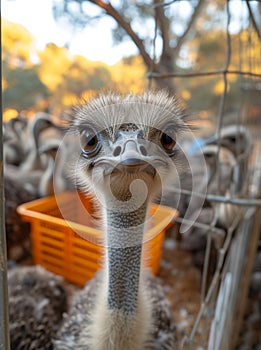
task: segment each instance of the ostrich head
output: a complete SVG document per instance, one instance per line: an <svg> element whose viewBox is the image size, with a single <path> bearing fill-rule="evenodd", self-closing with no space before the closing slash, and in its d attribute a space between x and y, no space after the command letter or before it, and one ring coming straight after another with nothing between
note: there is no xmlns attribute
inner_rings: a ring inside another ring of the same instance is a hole
<svg viewBox="0 0 261 350"><path fill-rule="evenodd" d="M139 96L129 95L124 98L116 94L103 95L87 104L78 107L73 127L80 134L81 156L77 170L77 176L80 186L85 190L93 192L101 199L116 199L123 202L128 201L128 205L132 204L130 200L135 193L135 180L141 180L136 183L136 189L140 183L146 183L146 190L148 199L162 191L162 179L165 185L173 175L174 166L177 172L181 170L181 158L177 140L185 128L183 111L180 107L176 99L170 97L164 92L153 93L149 92ZM138 196L142 194L137 192Z"/></svg>
<svg viewBox="0 0 261 350"><path fill-rule="evenodd" d="M126 349L142 349L147 335L151 330L151 306L144 288L141 267L142 244L148 204L154 196L164 191L164 186L175 174L181 167L181 157L178 145L178 139L181 133L185 129L184 114L176 99L169 97L166 92L148 92L141 95L129 95L124 97L114 94L103 95L77 108L76 115L72 127L77 133L80 139L81 151L75 172L79 185L87 192L94 192L102 207L105 229L106 261L105 265L104 284L94 311L92 329L86 333L86 337L92 338L90 349Z"/></svg>

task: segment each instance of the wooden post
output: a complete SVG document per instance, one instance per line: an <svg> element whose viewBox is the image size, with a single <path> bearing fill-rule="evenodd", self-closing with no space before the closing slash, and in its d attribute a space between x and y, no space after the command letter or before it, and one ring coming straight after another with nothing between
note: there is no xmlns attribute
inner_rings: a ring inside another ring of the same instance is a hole
<svg viewBox="0 0 261 350"><path fill-rule="evenodd" d="M247 299L254 259L257 251L258 243L260 234L261 222L261 207L257 208L254 216L252 229L248 236L248 245L246 249L246 253L244 257L242 257L244 260L244 264L243 269L241 274L241 278L238 290L238 292L233 318L233 324L231 338L231 344L230 349L236 348L237 343L242 325Z"/></svg>

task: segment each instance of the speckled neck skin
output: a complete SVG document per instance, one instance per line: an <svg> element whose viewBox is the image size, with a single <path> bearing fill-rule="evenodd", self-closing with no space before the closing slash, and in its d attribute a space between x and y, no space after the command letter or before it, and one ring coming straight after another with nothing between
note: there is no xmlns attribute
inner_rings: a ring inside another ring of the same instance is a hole
<svg viewBox="0 0 261 350"><path fill-rule="evenodd" d="M106 268L108 281L107 300L107 305L109 310L120 310L127 314L134 314L137 308L139 288L142 247L143 234L144 230L144 224L146 216L147 203L143 203L137 210L125 213L118 211L107 209L106 213L107 219L107 240L106 244L107 248L107 264Z"/></svg>

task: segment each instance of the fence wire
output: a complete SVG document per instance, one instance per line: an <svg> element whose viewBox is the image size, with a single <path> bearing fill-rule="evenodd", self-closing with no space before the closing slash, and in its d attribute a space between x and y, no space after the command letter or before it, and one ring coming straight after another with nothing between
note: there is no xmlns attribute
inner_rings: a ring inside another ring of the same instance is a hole
<svg viewBox="0 0 261 350"><path fill-rule="evenodd" d="M206 232L207 240L201 287L201 300L199 310L196 316L192 330L188 336L184 336L181 342L181 349L195 349L195 337L200 326L204 327L208 336L196 345L213 350L231 350L231 342L233 317L238 301L238 292L243 269L243 263L240 259L246 254L246 249L252 231L258 223L255 223L257 207L261 205L260 196L261 170L261 143L257 141L251 157L251 162L248 162L249 153L243 161L251 165L245 179L248 183L248 190L240 191L227 197L220 193L208 193L204 198L213 203L232 205L237 208L236 213L226 232L224 241L218 249L218 256L215 271L208 286L207 279L210 261L210 250L211 244L216 237L224 236L224 230L216 226L217 215L209 225L198 222L193 224ZM243 107L246 92L256 89L261 90L261 65L261 44L258 57L253 60L252 45L254 34L261 42L261 35L250 4L255 1L241 0L241 5L247 7L249 15L249 22L247 34L247 41L243 41L239 34L239 69L231 68L232 53L231 46L232 39L230 34L231 14L230 5L232 1L226 1L226 8L227 17L226 26L226 61L224 67L216 70L182 73L175 72L160 74L152 71L148 72L149 89L151 88L153 81L157 79L167 79L172 78L193 79L198 77L223 76L223 91L220 98L220 102L215 133L219 141L225 117L225 105L228 95L228 76L233 75L240 77L243 91L242 100L239 97L237 123L238 127L245 122L244 117L239 112ZM155 28L152 43L152 57L156 62L156 45L159 32L155 14ZM8 348L7 329L1 325L0 330L0 339L4 350ZM219 159L221 143L218 141L218 151L216 159L216 168L219 186L221 181L221 166ZM155 10L160 7L168 7L183 0L175 0L156 3L151 7ZM2 273L6 268L1 261L6 252L2 252L5 242L0 241L0 272L2 278ZM0 307L0 320L6 320L6 314L1 316L5 308ZM191 196L192 192L182 188L181 193ZM238 164L242 161L239 150L236 151ZM7 282L0 278L0 287ZM0 294L0 301L5 300L6 296ZM184 222L184 218L178 218L175 222ZM193 192L194 196L202 197L202 194ZM3 229L0 237L5 237ZM244 65L247 57L248 67ZM259 122L261 127L261 119L259 115ZM5 287L1 290L6 293Z"/></svg>
<svg viewBox="0 0 261 350"><path fill-rule="evenodd" d="M248 252L249 241L253 238L251 233L255 230L255 250L257 246L259 234L260 221L257 217L258 208L261 204L260 196L261 178L261 144L256 134L252 136L255 141L253 152L246 152L244 160L240 155L239 144L237 144L236 157L239 170L243 161L248 166L248 170L243 181L249 185L225 196L220 193L221 184L220 141L225 119L225 107L228 97L229 81L228 77L234 75L239 78L242 88L242 96L238 96L238 111L236 121L239 133L240 125L249 123L240 112L244 108L245 94L248 90L255 89L261 93L261 45L259 54L253 57L253 41L256 36L261 43L261 35L249 0L238 1L242 11L243 6L247 7L249 24L246 31L243 24L244 20L241 14L241 26L238 37L239 43L238 58L239 68L232 67L232 39L230 31L231 21L231 4L233 0L226 0L226 60L223 68L217 70L180 73L172 72L161 74L152 70L148 72L149 88L151 88L153 83L156 79L191 79L203 77L222 76L223 82L223 91L221 95L215 131L215 136L217 140L218 150L216 157L216 169L218 182L217 193L208 193L206 196L193 191L193 196L203 197L212 203L226 205L230 204L236 207L234 218L226 232L224 242L218 249L218 256L215 271L208 287L207 278L209 269L211 245L216 236L224 235L224 231L216 226L218 217L214 216L212 222L207 225L195 221L194 225L205 230L207 238L204 263L202 274L201 293L201 301L198 313L194 321L194 325L189 335L182 338L180 349L195 349L195 345L213 350L231 350L236 344L239 324L234 326L235 318L237 311L240 296L242 296L239 291L244 267L244 257ZM156 12L155 15L155 28L152 43L152 56L155 63L156 57L156 44L159 33ZM208 336L196 343L195 337L200 326L205 327L205 331ZM176 1L154 3L154 11L159 7L172 6ZM185 189L178 189L176 192L192 197L192 191ZM175 222L183 223L190 220L179 217ZM242 32L247 32L247 40L242 39ZM260 113L257 123L261 129L261 118ZM172 189L174 194L176 189Z"/></svg>

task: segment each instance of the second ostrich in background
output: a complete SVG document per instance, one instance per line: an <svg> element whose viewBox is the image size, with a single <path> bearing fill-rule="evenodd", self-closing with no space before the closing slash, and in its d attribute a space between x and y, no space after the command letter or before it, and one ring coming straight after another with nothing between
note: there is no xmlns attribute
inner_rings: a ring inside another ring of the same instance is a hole
<svg viewBox="0 0 261 350"><path fill-rule="evenodd" d="M114 94L103 95L78 108L72 127L80 139L81 153L74 168L78 183L85 192L95 194L99 201L104 222L106 254L104 270L98 273L75 298L70 311L66 317L55 342L55 349L64 350L72 349L113 350L176 349L175 325L170 316L169 306L158 280L141 266L142 246L144 231L149 224L148 211L149 204L157 195L162 194L168 183L182 167L182 157L178 145L178 138L185 128L184 113L174 98L170 98L165 92L148 92L138 96L130 95L124 98Z"/></svg>
<svg viewBox="0 0 261 350"><path fill-rule="evenodd" d="M20 350L24 349L39 350L53 350L52 340L56 332L59 328L63 313L67 308L67 291L61 277L47 271L40 266L15 266L8 271L9 308L9 318L10 346L11 350Z"/></svg>

